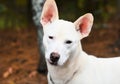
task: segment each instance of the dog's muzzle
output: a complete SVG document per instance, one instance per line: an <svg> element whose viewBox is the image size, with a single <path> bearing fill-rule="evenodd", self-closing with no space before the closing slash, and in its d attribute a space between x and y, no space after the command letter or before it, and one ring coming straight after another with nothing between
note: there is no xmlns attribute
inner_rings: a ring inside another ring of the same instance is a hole
<svg viewBox="0 0 120 84"><path fill-rule="evenodd" d="M58 53L54 52L53 51L50 55L50 64L55 65L59 64L58 63L58 59L59 61L60 55Z"/></svg>

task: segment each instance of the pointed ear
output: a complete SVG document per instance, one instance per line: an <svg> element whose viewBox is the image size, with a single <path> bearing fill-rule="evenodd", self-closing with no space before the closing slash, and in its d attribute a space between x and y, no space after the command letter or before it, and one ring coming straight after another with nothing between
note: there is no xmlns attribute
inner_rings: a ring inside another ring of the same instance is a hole
<svg viewBox="0 0 120 84"><path fill-rule="evenodd" d="M59 18L58 15L58 11L57 6L54 0L46 0L46 1L43 7L43 11L42 12L40 21L43 26L44 26L49 23L50 23Z"/></svg>
<svg viewBox="0 0 120 84"><path fill-rule="evenodd" d="M83 38L88 36L91 30L93 23L93 19L94 19L92 14L90 13L88 13L84 15L77 19L74 23L77 31L79 31L81 33L82 37Z"/></svg>

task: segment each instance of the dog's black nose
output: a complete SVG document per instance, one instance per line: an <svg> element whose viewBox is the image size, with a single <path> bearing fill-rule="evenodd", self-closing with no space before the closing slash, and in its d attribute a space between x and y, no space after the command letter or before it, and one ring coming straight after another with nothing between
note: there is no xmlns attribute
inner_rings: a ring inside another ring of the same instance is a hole
<svg viewBox="0 0 120 84"><path fill-rule="evenodd" d="M53 51L50 55L50 59L52 63L51 64L57 65L58 59L59 61L60 55L58 53L54 52Z"/></svg>

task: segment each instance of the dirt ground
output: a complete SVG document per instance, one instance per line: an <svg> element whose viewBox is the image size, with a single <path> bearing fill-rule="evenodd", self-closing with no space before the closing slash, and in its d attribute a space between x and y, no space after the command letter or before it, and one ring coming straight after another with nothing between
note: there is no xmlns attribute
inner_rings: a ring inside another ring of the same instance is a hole
<svg viewBox="0 0 120 84"><path fill-rule="evenodd" d="M46 76L41 74L37 74L37 75L31 78L30 79L29 75L32 71L36 70L38 63L39 55L37 43L37 34L35 26L30 28L17 30L1 30L0 33L0 84L47 84ZM83 48L88 54L92 54L97 56L100 57L108 57L119 56L120 54L120 45L117 45L116 42L120 38L119 36L120 32L118 31L120 26L119 24L111 24L107 27L109 28L99 28L97 29L93 28L91 34L90 32L90 36L82 40ZM7 71L11 72L10 73L10 74L4 73ZM12 69L10 68L11 66L12 68Z"/></svg>

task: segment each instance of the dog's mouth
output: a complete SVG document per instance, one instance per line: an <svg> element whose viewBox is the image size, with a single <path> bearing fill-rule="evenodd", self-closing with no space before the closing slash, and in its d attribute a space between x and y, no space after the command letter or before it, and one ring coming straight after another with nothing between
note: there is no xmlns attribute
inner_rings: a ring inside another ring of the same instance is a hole
<svg viewBox="0 0 120 84"><path fill-rule="evenodd" d="M58 64L58 62L53 62L50 60L47 61L52 65L57 66Z"/></svg>

